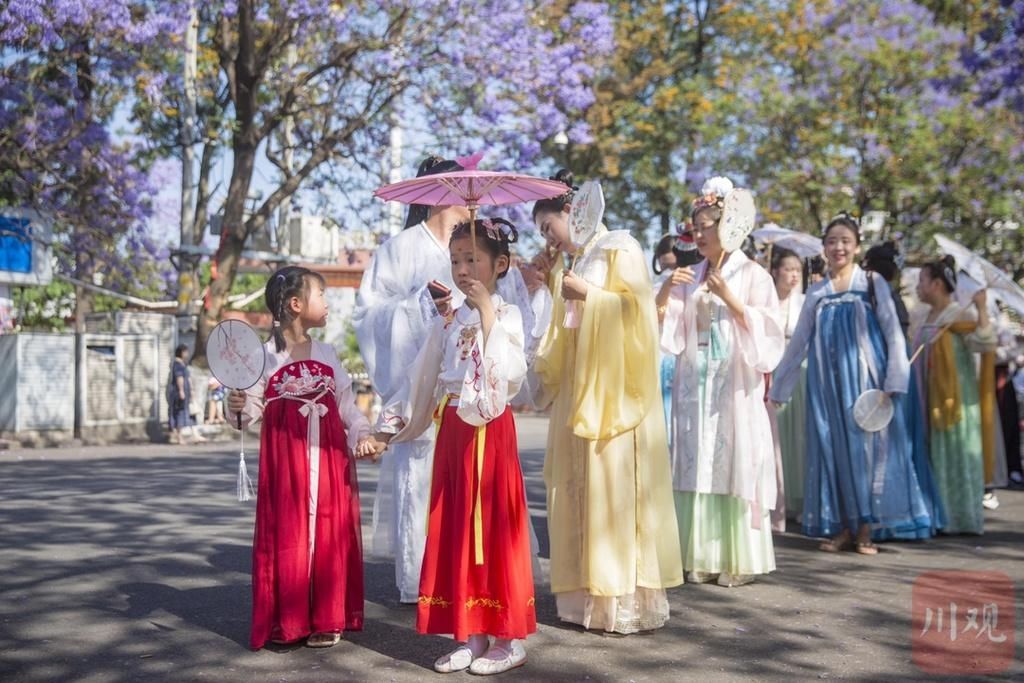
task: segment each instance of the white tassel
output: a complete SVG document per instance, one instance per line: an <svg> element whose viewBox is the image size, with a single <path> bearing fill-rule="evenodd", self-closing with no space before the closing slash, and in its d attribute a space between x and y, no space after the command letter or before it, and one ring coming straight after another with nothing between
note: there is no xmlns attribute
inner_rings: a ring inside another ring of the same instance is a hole
<svg viewBox="0 0 1024 683"><path fill-rule="evenodd" d="M239 461L239 467L237 481L237 493L239 502L246 502L256 497L253 484L248 474L244 456L244 452L240 452Z"/></svg>
<svg viewBox="0 0 1024 683"><path fill-rule="evenodd" d="M252 481L248 475L245 461L244 448L244 431L242 423L242 416L240 412L237 417L237 424L240 435L240 443L239 466L237 481L237 497L239 502L246 502L256 497L256 493L254 489Z"/></svg>

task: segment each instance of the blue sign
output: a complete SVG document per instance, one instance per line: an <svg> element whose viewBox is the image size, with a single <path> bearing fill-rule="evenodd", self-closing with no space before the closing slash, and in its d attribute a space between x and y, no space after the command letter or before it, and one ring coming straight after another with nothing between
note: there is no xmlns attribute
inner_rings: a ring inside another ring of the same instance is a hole
<svg viewBox="0 0 1024 683"><path fill-rule="evenodd" d="M6 216L0 216L0 270L18 273L32 273L32 257L31 227L29 219Z"/></svg>

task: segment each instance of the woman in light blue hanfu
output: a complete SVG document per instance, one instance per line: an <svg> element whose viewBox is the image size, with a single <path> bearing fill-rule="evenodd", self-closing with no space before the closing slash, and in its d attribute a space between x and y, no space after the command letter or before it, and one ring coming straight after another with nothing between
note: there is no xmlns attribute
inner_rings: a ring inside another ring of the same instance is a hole
<svg viewBox="0 0 1024 683"><path fill-rule="evenodd" d="M887 283L879 276L863 271L854 261L860 250L859 225L846 213L833 219L825 229L824 249L830 272L828 278L808 290L797 326L777 371L768 397L778 404L787 401L800 377L800 365L807 356L807 445L802 530L809 536L830 538L819 546L829 552L850 549L869 556L879 552L872 539L924 539L934 534L932 491L922 488L912 442L911 411L907 408L909 371L906 343ZM887 427L875 433L863 431L853 419L853 405L861 393L869 389L883 389L894 402L894 417Z"/></svg>

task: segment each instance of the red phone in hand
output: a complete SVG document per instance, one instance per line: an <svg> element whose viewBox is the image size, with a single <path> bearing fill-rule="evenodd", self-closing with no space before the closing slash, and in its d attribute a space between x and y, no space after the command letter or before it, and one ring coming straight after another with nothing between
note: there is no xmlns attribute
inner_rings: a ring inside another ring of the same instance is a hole
<svg viewBox="0 0 1024 683"><path fill-rule="evenodd" d="M435 280L427 283L427 288L431 296L434 300L438 300L446 298L451 294L451 289L443 284Z"/></svg>

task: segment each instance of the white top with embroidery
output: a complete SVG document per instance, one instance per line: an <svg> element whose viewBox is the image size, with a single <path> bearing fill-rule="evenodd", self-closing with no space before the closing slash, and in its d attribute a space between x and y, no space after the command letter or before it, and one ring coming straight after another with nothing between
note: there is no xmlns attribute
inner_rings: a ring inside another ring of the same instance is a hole
<svg viewBox="0 0 1024 683"><path fill-rule="evenodd" d="M242 412L242 426L256 423L262 419L265 405L265 392L268 381L282 367L295 362L295 373L286 372L279 379L275 391L280 394L305 395L319 387L332 389L342 422L346 430L350 449L354 449L357 443L370 435L370 425L368 420L355 404L351 378L341 365L334 349L331 345L315 340L311 342L310 359L331 367L334 374L333 381L329 378L312 375L300 361L293 361L288 351L276 352L273 339L264 345L266 356L264 372L258 383L246 391L246 405ZM233 423L238 419L234 413L229 416Z"/></svg>
<svg viewBox="0 0 1024 683"><path fill-rule="evenodd" d="M378 248L370 265L363 277L353 314L353 323L363 357L373 385L385 404L390 403L407 377L406 371L423 345L431 327L439 316L427 287L430 280L437 280L452 290L453 306L460 306L465 296L455 285L452 277L448 245L440 242L423 222L390 238ZM529 308L530 298L521 274L516 268L511 268L506 276L498 280L498 290L504 299ZM531 309L519 315L532 348L538 343L546 325L535 334L535 316Z"/></svg>
<svg viewBox="0 0 1024 683"><path fill-rule="evenodd" d="M527 371L524 347L522 318L518 307L507 303L496 293L491 297L497 318L484 344L479 313L466 305L458 308L450 322L439 318L432 328L408 374L408 379L392 400L383 407L377 426L379 431L394 434L397 442L415 438L430 426L435 409L446 394L458 396L457 413L461 419L474 426L484 425L502 414L513 397L518 393Z"/></svg>

